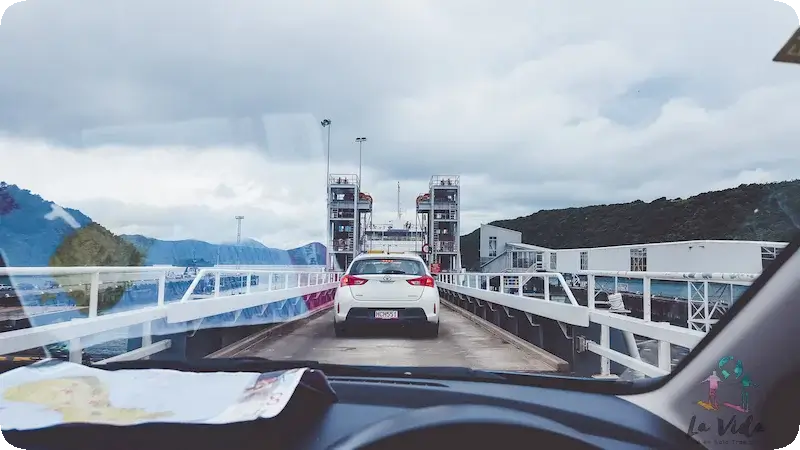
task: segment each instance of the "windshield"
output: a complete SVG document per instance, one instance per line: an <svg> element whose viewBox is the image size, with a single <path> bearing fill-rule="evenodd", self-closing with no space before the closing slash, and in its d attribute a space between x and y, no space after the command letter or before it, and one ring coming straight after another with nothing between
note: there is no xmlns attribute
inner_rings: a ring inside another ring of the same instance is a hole
<svg viewBox="0 0 800 450"><path fill-rule="evenodd" d="M385 274L408 275L425 275L426 271L422 262L406 259L394 259L387 258L383 259L364 259L355 261L352 265L348 273L354 275L368 275Z"/></svg>
<svg viewBox="0 0 800 450"><path fill-rule="evenodd" d="M632 381L667 376L775 261L800 229L800 154L795 147L793 112L800 94L798 65L771 61L798 24L791 8L781 3L715 2L704 10L689 2L661 2L655 14L649 2L537 2L405 1L288 2L29 0L12 5L1 18L0 51L4 65L0 88L0 352L5 358L31 362L49 357L84 365L126 360L173 361L251 357L352 366L413 367L451 366L496 371Z"/></svg>

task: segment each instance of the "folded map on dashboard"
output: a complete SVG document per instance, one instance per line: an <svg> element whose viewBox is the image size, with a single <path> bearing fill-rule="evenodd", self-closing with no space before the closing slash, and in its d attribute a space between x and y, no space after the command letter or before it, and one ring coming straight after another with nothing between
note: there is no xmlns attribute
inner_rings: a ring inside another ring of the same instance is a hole
<svg viewBox="0 0 800 450"><path fill-rule="evenodd" d="M275 417L284 409L301 381L318 390L333 393L322 372L304 368L264 373L238 372L198 373L157 369L108 371L67 362L49 360L0 374L0 427L4 430L31 430L69 423L132 425L153 422L170 423L223 424Z"/></svg>

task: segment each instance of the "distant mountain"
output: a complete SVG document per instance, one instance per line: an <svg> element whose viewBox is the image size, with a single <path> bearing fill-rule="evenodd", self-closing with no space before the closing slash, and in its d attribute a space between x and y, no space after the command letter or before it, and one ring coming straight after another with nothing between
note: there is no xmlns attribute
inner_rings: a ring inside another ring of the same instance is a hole
<svg viewBox="0 0 800 450"><path fill-rule="evenodd" d="M212 266L218 262L223 265L241 264L246 265L324 265L325 257L325 247L319 243L314 243L291 250L281 250L268 247L253 239L243 239L241 245L231 244L214 244L197 240L165 241L138 235L122 235L121 237L134 245L141 251L146 254L146 265L165 264L180 266L186 266L195 261L198 266Z"/></svg>
<svg viewBox="0 0 800 450"><path fill-rule="evenodd" d="M639 200L629 203L550 210L542 210L528 216L493 222L489 224L522 232L522 242L557 249L607 246L703 239L740 240L757 240L787 242L794 238L800 230L800 180L775 183L741 185L737 188L704 193L685 199L668 199L664 197L648 203ZM461 237L462 265L470 270L479 269L479 229Z"/></svg>
<svg viewBox="0 0 800 450"><path fill-rule="evenodd" d="M139 265L145 258L133 246L118 237L79 211L61 207L17 186L0 182L0 249L3 253L5 262L10 266L117 265ZM52 214L56 211L63 215Z"/></svg>
<svg viewBox="0 0 800 450"><path fill-rule="evenodd" d="M199 266L216 264L218 254L220 264L267 265L325 265L325 247L319 243L312 243L296 249L282 250L267 247L254 239L244 239L241 245L231 244L217 245L195 240L166 241L135 235L117 236L78 210L62 208L68 218L52 217L53 210L63 211L61 207L25 189L0 182L0 250L7 266L44 266L139 265L166 264L184 266L196 259Z"/></svg>

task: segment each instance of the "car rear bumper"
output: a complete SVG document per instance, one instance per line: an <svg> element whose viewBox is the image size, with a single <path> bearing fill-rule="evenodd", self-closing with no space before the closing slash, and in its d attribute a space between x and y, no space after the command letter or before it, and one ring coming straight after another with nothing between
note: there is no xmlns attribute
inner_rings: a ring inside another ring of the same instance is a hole
<svg viewBox="0 0 800 450"><path fill-rule="evenodd" d="M414 301L374 301L354 300L347 289L339 289L334 300L334 320L338 323L349 323L401 324L428 323L435 324L439 322L440 304L438 289L428 287L422 297ZM376 318L375 311L397 311L397 318L387 319Z"/></svg>
<svg viewBox="0 0 800 450"><path fill-rule="evenodd" d="M430 317L423 308L418 307L400 308L369 308L355 307L350 308L344 320L337 320L339 322L349 325L387 325L410 326L419 325L438 322L438 317ZM376 318L376 311L384 311L386 310L397 311L399 317L391 319L380 319Z"/></svg>

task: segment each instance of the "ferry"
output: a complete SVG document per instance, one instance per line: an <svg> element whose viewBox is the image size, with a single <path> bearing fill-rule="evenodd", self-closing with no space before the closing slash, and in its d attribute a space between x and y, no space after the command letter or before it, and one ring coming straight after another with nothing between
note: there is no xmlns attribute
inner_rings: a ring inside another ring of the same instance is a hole
<svg viewBox="0 0 800 450"><path fill-rule="evenodd" d="M365 232L365 240L364 251L371 253L413 253L424 257L426 236L425 231L409 222L405 222L402 226L396 228L392 222L388 224L382 225L370 225Z"/></svg>

